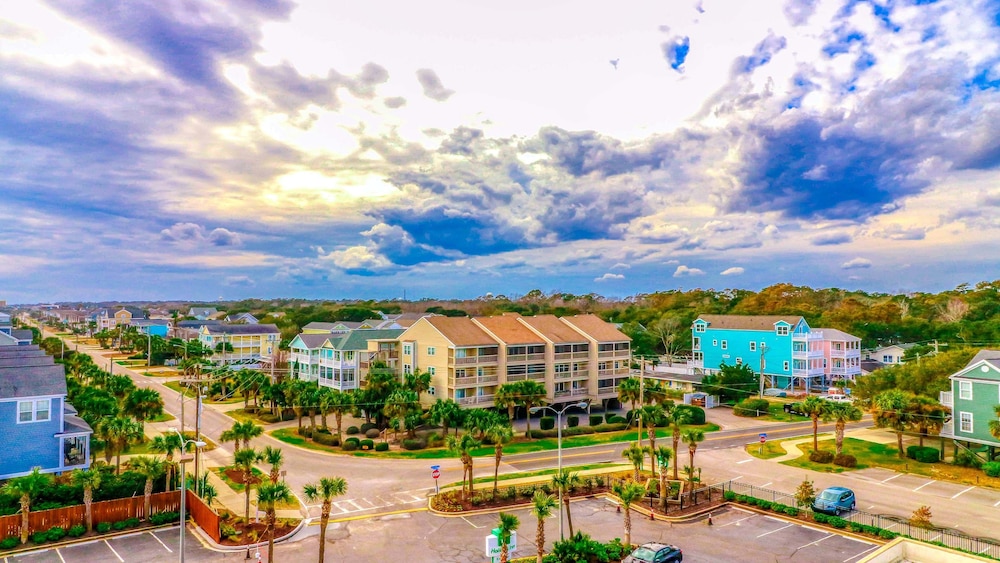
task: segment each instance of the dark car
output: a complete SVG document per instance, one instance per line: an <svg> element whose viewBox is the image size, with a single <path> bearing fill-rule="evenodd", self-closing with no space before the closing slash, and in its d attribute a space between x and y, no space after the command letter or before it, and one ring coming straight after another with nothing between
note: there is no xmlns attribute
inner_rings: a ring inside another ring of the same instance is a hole
<svg viewBox="0 0 1000 563"><path fill-rule="evenodd" d="M794 403L784 403L783 408L784 412L792 414L802 416L806 416L802 409L802 402L796 402Z"/></svg>
<svg viewBox="0 0 1000 563"><path fill-rule="evenodd" d="M812 506L813 511L833 514L839 516L841 512L854 511L856 504L856 499L853 491L843 487L831 487L822 491L816 498Z"/></svg>
<svg viewBox="0 0 1000 563"><path fill-rule="evenodd" d="M674 545L658 543L646 543L635 550L621 562L623 563L680 563L683 559L683 554L681 549Z"/></svg>

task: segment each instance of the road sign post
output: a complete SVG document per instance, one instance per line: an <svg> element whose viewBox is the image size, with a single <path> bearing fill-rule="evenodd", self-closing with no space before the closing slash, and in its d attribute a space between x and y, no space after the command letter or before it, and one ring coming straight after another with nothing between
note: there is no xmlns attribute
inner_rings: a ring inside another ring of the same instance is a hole
<svg viewBox="0 0 1000 563"><path fill-rule="evenodd" d="M431 468L431 475L434 480L435 488L435 494L439 494L439 487L440 469L440 465L432 465Z"/></svg>
<svg viewBox="0 0 1000 563"><path fill-rule="evenodd" d="M759 434L760 446L760 454L763 455L763 445L765 444L767 435L766 433L761 433Z"/></svg>

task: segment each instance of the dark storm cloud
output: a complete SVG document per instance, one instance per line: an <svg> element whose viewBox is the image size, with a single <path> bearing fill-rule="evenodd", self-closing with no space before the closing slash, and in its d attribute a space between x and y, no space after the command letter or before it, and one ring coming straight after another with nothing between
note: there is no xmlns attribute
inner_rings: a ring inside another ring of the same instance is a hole
<svg viewBox="0 0 1000 563"><path fill-rule="evenodd" d="M418 81L423 89L424 95L437 101L445 101L452 96L455 92L444 87L440 79L432 69L417 69L416 74Z"/></svg>
<svg viewBox="0 0 1000 563"><path fill-rule="evenodd" d="M675 150L670 139L659 139L637 147L625 147L619 140L601 135L592 131L569 131L556 127L543 127L535 138L529 140L524 143L526 149L545 153L551 156L555 162L571 174L578 177L593 173L610 176L631 172L641 168L658 169L665 166L667 162L673 158Z"/></svg>

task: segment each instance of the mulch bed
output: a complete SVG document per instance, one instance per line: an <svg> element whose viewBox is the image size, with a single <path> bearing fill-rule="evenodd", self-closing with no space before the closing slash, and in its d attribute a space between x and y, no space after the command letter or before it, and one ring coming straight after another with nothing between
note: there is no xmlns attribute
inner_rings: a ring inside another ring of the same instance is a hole
<svg viewBox="0 0 1000 563"><path fill-rule="evenodd" d="M245 485L243 472L237 469L228 468L224 470L224 472L227 478L236 483L241 485ZM248 479L252 485L260 484L262 479L251 474Z"/></svg>
<svg viewBox="0 0 1000 563"><path fill-rule="evenodd" d="M230 546L250 545L268 541L270 533L266 521L262 518L260 522L243 523L241 518L231 518L220 523L234 527L240 535L224 538L219 542L223 545ZM276 522L274 535L275 541L291 533L298 526L298 521L281 519Z"/></svg>

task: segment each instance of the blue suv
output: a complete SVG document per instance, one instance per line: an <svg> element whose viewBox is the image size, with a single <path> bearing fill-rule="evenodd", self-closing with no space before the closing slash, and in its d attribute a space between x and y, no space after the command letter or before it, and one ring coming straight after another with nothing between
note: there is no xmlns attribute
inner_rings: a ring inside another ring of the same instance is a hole
<svg viewBox="0 0 1000 563"><path fill-rule="evenodd" d="M813 511L833 514L838 516L843 512L853 511L856 506L856 499L853 491L843 487L831 487L822 491L816 498L812 506Z"/></svg>

